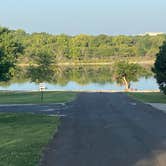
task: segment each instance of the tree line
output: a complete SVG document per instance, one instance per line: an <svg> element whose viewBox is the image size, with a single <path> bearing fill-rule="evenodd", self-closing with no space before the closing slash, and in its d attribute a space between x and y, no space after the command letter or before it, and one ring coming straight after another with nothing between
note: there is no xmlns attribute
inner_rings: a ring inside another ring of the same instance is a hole
<svg viewBox="0 0 166 166"><path fill-rule="evenodd" d="M20 54L19 59L19 63L28 63L26 62L36 63L36 59L37 60L45 55L45 60L48 59L54 62L62 62L70 60L76 60L81 61L79 60L99 59L97 60L104 59L126 57L153 57L159 52L159 48L166 39L166 35L164 34L153 36L146 35L144 36L139 35L135 36L127 36L123 35L115 36L102 35L94 36L82 34L74 36L65 35L65 34L58 35L54 35L46 33L33 33L31 34L27 33L23 30L9 30L8 28L0 27L0 37L3 38L0 42L2 46L3 42L8 43L6 35L12 37L12 40L18 43L22 47L24 51ZM5 33L5 39L3 37Z"/></svg>

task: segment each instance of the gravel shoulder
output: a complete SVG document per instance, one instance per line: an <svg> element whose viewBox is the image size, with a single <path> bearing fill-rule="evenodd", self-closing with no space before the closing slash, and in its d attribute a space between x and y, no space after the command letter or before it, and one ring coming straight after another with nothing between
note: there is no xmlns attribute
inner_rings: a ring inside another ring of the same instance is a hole
<svg viewBox="0 0 166 166"><path fill-rule="evenodd" d="M148 104L155 108L164 112L165 114L166 112L166 104L158 103L146 103Z"/></svg>

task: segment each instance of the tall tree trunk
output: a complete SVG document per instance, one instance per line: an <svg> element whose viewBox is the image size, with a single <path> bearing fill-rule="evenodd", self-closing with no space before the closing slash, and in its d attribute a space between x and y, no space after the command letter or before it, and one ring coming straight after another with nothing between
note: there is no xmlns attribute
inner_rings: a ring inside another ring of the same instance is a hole
<svg viewBox="0 0 166 166"><path fill-rule="evenodd" d="M122 78L125 86L125 89L128 90L130 89L130 83L128 82L127 81L125 76Z"/></svg>

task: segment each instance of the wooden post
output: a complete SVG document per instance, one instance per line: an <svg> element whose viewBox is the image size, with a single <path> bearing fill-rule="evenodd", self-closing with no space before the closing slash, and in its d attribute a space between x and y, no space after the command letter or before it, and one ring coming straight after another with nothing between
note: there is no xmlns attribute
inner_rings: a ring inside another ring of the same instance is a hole
<svg viewBox="0 0 166 166"><path fill-rule="evenodd" d="M45 85L44 83L40 83L39 86L39 88L41 92L41 103L43 103L44 97Z"/></svg>

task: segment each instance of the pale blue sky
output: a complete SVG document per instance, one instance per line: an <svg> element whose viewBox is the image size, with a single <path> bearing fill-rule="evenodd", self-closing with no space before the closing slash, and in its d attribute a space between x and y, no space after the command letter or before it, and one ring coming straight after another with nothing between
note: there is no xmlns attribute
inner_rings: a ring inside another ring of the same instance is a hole
<svg viewBox="0 0 166 166"><path fill-rule="evenodd" d="M46 32L55 34L64 33L72 35L83 33L86 34L91 34L95 35L100 34L108 34L112 35L121 34L137 34L147 32L166 32L166 0L2 0L0 4L0 26L6 26L10 28L19 29L17 28L23 29L29 32Z"/></svg>

